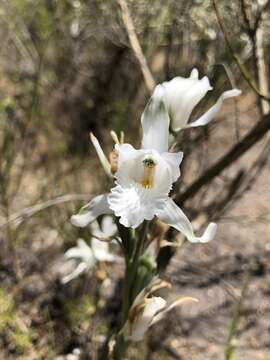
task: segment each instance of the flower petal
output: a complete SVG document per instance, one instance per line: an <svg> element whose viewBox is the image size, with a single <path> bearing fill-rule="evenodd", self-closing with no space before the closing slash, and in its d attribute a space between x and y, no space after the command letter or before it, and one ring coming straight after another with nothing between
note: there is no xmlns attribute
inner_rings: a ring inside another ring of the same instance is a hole
<svg viewBox="0 0 270 360"><path fill-rule="evenodd" d="M90 138L93 145L94 146L100 161L103 168L106 174L110 177L112 177L111 168L111 166L107 158L102 149L98 140L93 134L94 133L90 133Z"/></svg>
<svg viewBox="0 0 270 360"><path fill-rule="evenodd" d="M137 150L128 144L118 145L119 160L118 165L118 169L115 175L116 180L119 185L126 188L140 184L142 184L144 175L144 159L150 157L156 164L153 177L153 191L157 194L168 194L174 181L176 181L180 174L179 166L182 159L182 153L163 153L161 154L155 150Z"/></svg>
<svg viewBox="0 0 270 360"><path fill-rule="evenodd" d="M91 241L91 246L95 257L97 261L113 262L117 259L116 258L113 254L110 253L109 248L109 244L106 242L101 241L97 239L93 238Z"/></svg>
<svg viewBox="0 0 270 360"><path fill-rule="evenodd" d="M88 204L84 206L78 214L72 216L71 219L71 223L75 226L80 227L84 227L94 220L99 216L103 214L111 214L112 212L109 207L108 202L108 194L103 194L97 196L91 200Z"/></svg>
<svg viewBox="0 0 270 360"><path fill-rule="evenodd" d="M136 307L131 309L131 314L134 310L136 317L129 319L124 327L124 335L127 340L130 340L135 342L143 340L145 334L150 326L151 322L156 314L164 308L166 304L166 302L163 298L159 297L154 297L147 299L143 300L145 304L143 310L144 311L139 311L136 315ZM139 305L138 310L141 309Z"/></svg>
<svg viewBox="0 0 270 360"><path fill-rule="evenodd" d="M170 127L175 131L182 129L187 123L191 113L194 108L205 95L208 91L212 89L209 80L206 76L199 80L198 77L198 69L193 69L191 73L189 78L177 77L174 78L170 81L162 83L164 90L164 97L165 103L167 107L171 118L171 122Z"/></svg>
<svg viewBox="0 0 270 360"><path fill-rule="evenodd" d="M65 252L65 257L68 259L77 259L81 261L86 263L90 267L94 265L95 261L92 249L90 248L86 242L82 239L78 239L77 242L77 246L69 249Z"/></svg>
<svg viewBox="0 0 270 360"><path fill-rule="evenodd" d="M117 230L117 227L114 221L113 220L112 216L104 216L102 219L101 223L101 227L102 233L104 237L110 237L116 234Z"/></svg>
<svg viewBox="0 0 270 360"><path fill-rule="evenodd" d="M118 169L116 173L115 172L115 176L117 183L123 186L129 186L133 182L139 182L143 175L143 162L144 152L141 150L134 149L132 145L128 144L124 144L120 145L117 145L116 148L118 152Z"/></svg>
<svg viewBox="0 0 270 360"><path fill-rule="evenodd" d="M101 226L97 221L93 221L91 224L91 230L92 236L99 239L100 238L104 241L112 241L111 237L116 234L117 230L117 227L113 220L113 217L109 215L105 215L104 217L103 215L101 222Z"/></svg>
<svg viewBox="0 0 270 360"><path fill-rule="evenodd" d="M155 89L153 94L148 103L142 115L141 120L143 130L142 149L154 149L161 153L168 151L169 121L170 123L169 115L167 109L163 100L164 98L164 89L161 85L157 85Z"/></svg>
<svg viewBox="0 0 270 360"><path fill-rule="evenodd" d="M183 157L183 152L171 153L168 152L161 154L162 157L166 162L170 169L172 177L172 182L175 182L180 176L180 165L182 161Z"/></svg>
<svg viewBox="0 0 270 360"><path fill-rule="evenodd" d="M228 98L239 96L241 94L241 90L235 89L234 89L227 91L223 92L215 104L203 115L198 119L186 125L185 128L195 127L207 125L210 121L214 119L214 118L217 114L219 112L224 100Z"/></svg>
<svg viewBox="0 0 270 360"><path fill-rule="evenodd" d="M87 264L83 263L79 263L77 267L68 275L64 276L61 280L61 281L63 284L67 284L69 282L79 276L83 273L88 270Z"/></svg>
<svg viewBox="0 0 270 360"><path fill-rule="evenodd" d="M156 315L151 322L150 326L154 325L156 323L164 318L164 316L174 308L177 306L181 305L186 302L197 302L199 301L195 298L189 297L180 297L180 298L176 300L171 304L163 310Z"/></svg>
<svg viewBox="0 0 270 360"><path fill-rule="evenodd" d="M176 205L172 199L168 198L164 203L164 207L156 212L157 217L164 222L173 227L184 234L190 242L195 243L205 243L213 239L215 235L217 227L216 223L210 223L204 233L201 237L196 237L193 230L192 225L186 216L180 208Z"/></svg>
<svg viewBox="0 0 270 360"><path fill-rule="evenodd" d="M126 189L119 185L118 185L111 190L111 194L109 195L108 200L110 208L115 214L115 215L120 217L119 222L126 227L130 227L135 228L139 226L144 220L151 220L155 216L155 212L160 205L159 202L163 200L164 196L162 193L161 198L151 198L151 192L139 186L135 185Z"/></svg>

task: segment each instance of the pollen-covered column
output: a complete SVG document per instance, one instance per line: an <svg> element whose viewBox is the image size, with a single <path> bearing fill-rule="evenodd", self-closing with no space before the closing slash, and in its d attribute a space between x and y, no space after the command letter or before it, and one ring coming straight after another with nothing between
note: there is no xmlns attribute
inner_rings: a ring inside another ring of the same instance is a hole
<svg viewBox="0 0 270 360"><path fill-rule="evenodd" d="M154 185L154 179L156 163L155 162L151 157L146 157L143 161L144 169L143 178L141 184L144 188L149 189L153 187Z"/></svg>

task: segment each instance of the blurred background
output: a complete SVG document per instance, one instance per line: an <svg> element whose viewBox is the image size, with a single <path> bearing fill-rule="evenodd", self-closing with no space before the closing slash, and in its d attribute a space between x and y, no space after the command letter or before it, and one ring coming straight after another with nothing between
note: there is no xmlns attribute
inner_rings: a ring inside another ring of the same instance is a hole
<svg viewBox="0 0 270 360"><path fill-rule="evenodd" d="M90 239L90 229L77 229L68 220L92 195L108 189L108 183L89 139L90 130L98 137L107 155L114 145L108 131L125 132L126 141L140 146L140 116L152 91L141 68L144 59L152 80L158 83L176 76L188 76L193 67L198 67L201 77L207 75L214 88L196 108L192 118L208 109L223 91L236 86L243 91L240 97L225 101L217 119L207 127L180 132L177 137L178 146L184 153L181 178L175 187L176 199L193 221L198 232L211 220L219 224L216 240L204 245L185 244L173 253L162 254L160 265L173 285L172 295L189 295L200 299L199 303L176 311L154 328L144 342L130 350L129 359L227 359L270 359L270 198L269 136L270 1L252 0L215 1L201 0L142 0L113 1L89 0L1 0L0 7L0 280L0 359L97 359L99 349L119 317L119 290L123 268L122 264L102 265L93 273L84 275L65 286L59 280L65 251L76 244L78 237ZM143 60L130 39L134 29L141 48Z"/></svg>

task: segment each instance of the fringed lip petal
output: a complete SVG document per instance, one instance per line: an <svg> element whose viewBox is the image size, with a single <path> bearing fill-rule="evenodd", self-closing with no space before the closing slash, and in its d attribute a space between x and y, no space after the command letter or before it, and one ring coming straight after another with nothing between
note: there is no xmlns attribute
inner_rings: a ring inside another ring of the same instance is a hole
<svg viewBox="0 0 270 360"><path fill-rule="evenodd" d="M109 207L108 200L108 194L103 194L95 197L86 205L84 206L78 214L72 216L71 219L71 223L75 226L79 227L83 227L87 226L90 222L94 221L98 216L105 214L111 214L112 212Z"/></svg>
<svg viewBox="0 0 270 360"><path fill-rule="evenodd" d="M222 106L224 100L230 98L239 96L242 92L238 89L231 89L233 90L224 91L218 99L216 103L204 114L196 120L186 125L184 128L188 128L195 127L204 126L206 125L213 120L220 110Z"/></svg>
<svg viewBox="0 0 270 360"><path fill-rule="evenodd" d="M159 219L182 233L190 242L195 243L204 243L208 242L213 239L216 233L217 227L216 223L210 223L204 233L201 237L197 237L194 233L191 223L181 209L176 205L172 199L168 198L164 203L163 209L158 210L156 214Z"/></svg>

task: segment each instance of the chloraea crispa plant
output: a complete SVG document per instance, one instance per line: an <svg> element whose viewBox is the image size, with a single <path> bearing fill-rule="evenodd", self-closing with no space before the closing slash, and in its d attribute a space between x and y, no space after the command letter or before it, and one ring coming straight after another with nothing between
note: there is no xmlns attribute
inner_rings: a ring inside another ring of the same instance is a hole
<svg viewBox="0 0 270 360"><path fill-rule="evenodd" d="M157 219L180 232L192 243L206 243L215 237L217 226L214 222L209 223L201 237L195 234L192 224L184 213L171 197L172 187L180 176L180 166L184 153L170 151L169 135L190 127L204 126L214 119L221 107L224 100L241 94L241 90L235 89L229 90L222 93L215 104L195 121L188 123L192 111L208 91L212 90L209 80L206 76L200 79L197 69L193 69L188 78L176 77L169 81L156 86L151 97L146 106L141 118L141 123L143 135L140 149L135 149L131 144L125 143L122 135L120 141L114 132L112 134L116 144L108 160L97 139L91 133L91 139L106 174L112 179L110 191L95 197L76 214L71 217L72 224L79 227L84 227L96 220L100 215L110 215L114 218L118 228L118 238L125 261L125 274L122 307L122 326L118 331L113 340L112 355L114 359L122 359L130 343L142 340L150 327L163 318L170 311L187 300L195 300L189 297L178 298L170 305L161 297L152 294L165 285L158 277L155 260L149 251L149 226Z"/></svg>

